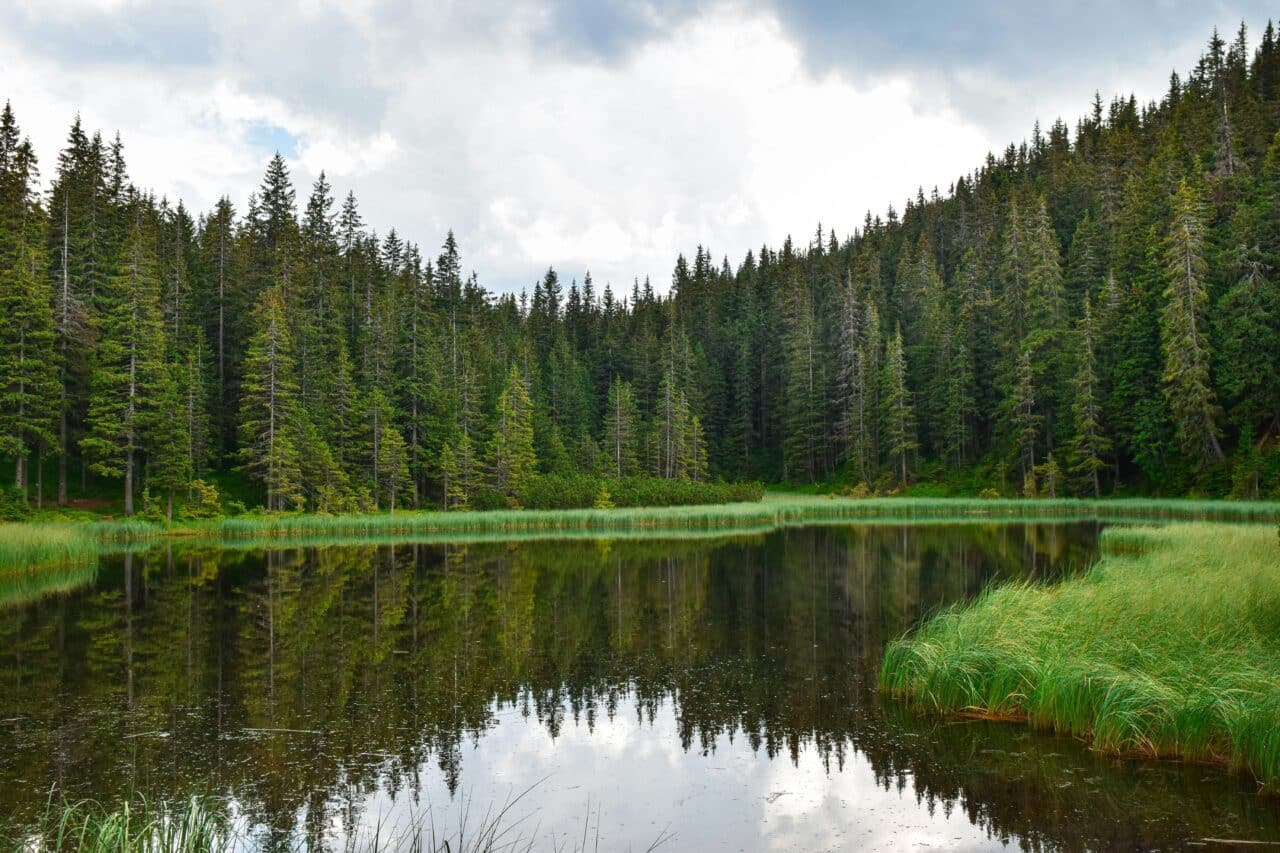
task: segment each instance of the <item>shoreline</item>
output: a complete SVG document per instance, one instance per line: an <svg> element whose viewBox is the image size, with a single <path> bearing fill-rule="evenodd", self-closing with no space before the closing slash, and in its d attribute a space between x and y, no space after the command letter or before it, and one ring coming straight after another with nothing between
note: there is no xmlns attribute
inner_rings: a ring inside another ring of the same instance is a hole
<svg viewBox="0 0 1280 853"><path fill-rule="evenodd" d="M99 555L170 540L189 540L234 546L247 542L307 545L340 544L333 540L357 538L391 542L463 542L495 539L607 537L652 538L766 533L789 526L854 523L894 523L1128 521L1280 522L1280 502L1245 502L1214 500L1123 498L1101 499L1005 499L889 497L860 499L771 492L758 502L611 509L447 511L432 510L350 515L293 514L249 515L163 524L139 519L78 521L25 521L0 524L0 571L17 572L89 563Z"/></svg>

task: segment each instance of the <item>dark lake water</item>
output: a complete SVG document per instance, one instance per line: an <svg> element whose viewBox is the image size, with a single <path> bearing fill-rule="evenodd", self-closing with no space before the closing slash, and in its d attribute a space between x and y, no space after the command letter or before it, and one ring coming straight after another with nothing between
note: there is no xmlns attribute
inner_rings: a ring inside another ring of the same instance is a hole
<svg viewBox="0 0 1280 853"><path fill-rule="evenodd" d="M135 791L164 800L204 793L225 807L252 847L336 847L371 839L374 829L431 821L443 832L518 797L504 820L512 834L545 849L594 849L712 850L1176 848L1208 838L1280 840L1280 797L1259 795L1253 782L1208 766L1104 758L1075 741L1012 725L918 715L874 693L883 645L941 606L975 596L986 584L1022 578L1051 580L1086 567L1096 552L1094 523L818 527L745 538L668 541L619 540L343 547L265 551L162 549L105 559L93 584L71 594L0 610L0 799L7 822L38 815L52 789L111 802Z"/></svg>

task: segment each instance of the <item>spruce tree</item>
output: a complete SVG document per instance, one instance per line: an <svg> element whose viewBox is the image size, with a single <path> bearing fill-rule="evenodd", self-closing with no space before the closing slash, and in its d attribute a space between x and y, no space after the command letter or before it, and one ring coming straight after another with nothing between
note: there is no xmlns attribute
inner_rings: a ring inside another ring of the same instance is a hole
<svg viewBox="0 0 1280 853"><path fill-rule="evenodd" d="M58 380L51 295L38 249L20 232L11 259L5 259L0 267L0 365L0 454L15 459L15 485L26 497L28 485L28 465L30 457L42 447L54 445Z"/></svg>
<svg viewBox="0 0 1280 853"><path fill-rule="evenodd" d="M248 343L244 365L239 430L241 456L246 472L263 484L266 492L266 506L270 511L299 508L304 500L298 443L300 433L295 356L288 326L283 294L279 288L270 288L263 293L255 310L253 334Z"/></svg>
<svg viewBox="0 0 1280 853"><path fill-rule="evenodd" d="M1037 411L1036 386L1037 379L1029 348L1023 348L1017 363L1017 381L1007 402L1009 428L1019 462L1026 496L1030 497L1035 495L1035 477L1037 465L1037 444L1043 420Z"/></svg>
<svg viewBox="0 0 1280 853"><path fill-rule="evenodd" d="M610 461L608 471L611 476L620 477L633 475L638 471L637 430L638 417L634 397L630 384L616 377L610 387L604 416L605 420L604 445Z"/></svg>
<svg viewBox="0 0 1280 853"><path fill-rule="evenodd" d="M490 482L494 489L512 499L535 477L537 462L533 442L533 409L527 385L517 366L513 364L508 371L503 389L498 399L492 436L487 449L487 466Z"/></svg>
<svg viewBox="0 0 1280 853"><path fill-rule="evenodd" d="M887 343L884 364L882 403L883 407L882 416L886 454L899 476L900 482L905 485L908 481L910 458L917 448L916 425L911 393L907 385L907 368L900 326Z"/></svg>
<svg viewBox="0 0 1280 853"><path fill-rule="evenodd" d="M159 302L161 285L153 247L143 229L139 210L121 252L117 274L109 279L98 298L100 334L92 380L87 421L88 433L81 441L81 448L91 460L92 471L105 477L123 477L125 515L133 516L136 475L140 455L150 447L161 396L167 377L164 349L163 319Z"/></svg>
<svg viewBox="0 0 1280 853"><path fill-rule="evenodd" d="M169 363L165 365L154 391L154 412L147 468L147 487L157 486L165 496L166 516L171 522L173 518L175 492L188 489L193 477L193 457L191 442L188 402L181 386L182 365Z"/></svg>
<svg viewBox="0 0 1280 853"><path fill-rule="evenodd" d="M1205 212L1198 191L1187 181L1183 179L1173 200L1172 216L1164 246L1164 303L1160 325L1164 363L1162 381L1179 439L1185 451L1202 461L1223 459L1217 422L1221 415L1210 377L1210 344L1207 317L1207 264L1205 258Z"/></svg>
<svg viewBox="0 0 1280 853"><path fill-rule="evenodd" d="M1101 496L1099 473L1108 467L1107 457L1111 449L1111 442L1101 423L1101 393L1096 352L1097 333L1091 301L1087 293L1084 297L1082 314L1077 333L1077 365L1071 385L1072 393L1071 408L1073 423L1073 434L1070 444L1070 472L1086 485L1089 493L1096 498Z"/></svg>

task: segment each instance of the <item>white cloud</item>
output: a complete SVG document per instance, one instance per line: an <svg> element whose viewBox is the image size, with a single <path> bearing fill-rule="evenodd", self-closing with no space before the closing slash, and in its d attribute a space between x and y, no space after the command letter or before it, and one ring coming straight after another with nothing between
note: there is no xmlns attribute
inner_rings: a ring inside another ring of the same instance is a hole
<svg viewBox="0 0 1280 853"><path fill-rule="evenodd" d="M123 132L132 177L141 185L205 211L225 192L243 209L271 151L262 138L286 137L301 201L321 168L360 198L366 220L384 234L393 225L433 255L448 227L456 230L466 261L489 287L519 288L554 264L566 278L590 269L598 281L626 289L635 275L665 289L676 253L704 244L735 262L762 243L777 245L787 233L806 243L819 220L847 235L870 210L899 205L919 187L944 189L992 150L1024 135L1035 117L1075 120L1094 88L1129 87L1135 75L1156 96L1167 72L1167 54L1127 58L1034 88L972 62L943 79L934 71L857 72L858 64L807 63L803 41L765 6L727 2L698 9L676 26L666 26L653 5L637 6L636 20L653 28L609 61L546 39L557 19L534 3L515 3L503 14L456 2L398 7L305 0L272 15L245 1L185 16L155 13L141 1L75 0L47 13L63 23L113 34L88 47L32 35L38 10L22 7L21 25L0 33L0 73L21 123L36 142L48 179L71 117L80 110L88 127ZM133 47L167 41L170 46L152 56Z"/></svg>

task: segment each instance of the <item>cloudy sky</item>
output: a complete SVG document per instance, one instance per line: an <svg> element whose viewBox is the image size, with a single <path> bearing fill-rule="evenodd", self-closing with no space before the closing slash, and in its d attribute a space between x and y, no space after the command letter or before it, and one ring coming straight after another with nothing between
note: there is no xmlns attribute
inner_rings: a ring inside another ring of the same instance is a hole
<svg viewBox="0 0 1280 853"><path fill-rule="evenodd" d="M392 225L433 255L450 226L458 235L466 263L490 289L519 290L552 264L567 278L587 271L620 287L646 275L665 288L676 253L704 244L736 261L748 248L812 233L819 220L845 235L870 211L899 205L920 186L944 188L986 156L1060 116L1073 124L1097 91L1159 97L1171 71L1191 67L1215 24L1230 37L1243 19L1255 36L1265 24L1268 3L1195 0L1006 2L701 0L224 0L201 7L153 0L7 0L0 31L0 89L36 146L47 178L76 111L90 128L122 133L134 182L204 211L226 193L241 211L273 150L288 157L302 199L322 168L341 193L354 189L368 223L383 233Z"/></svg>

